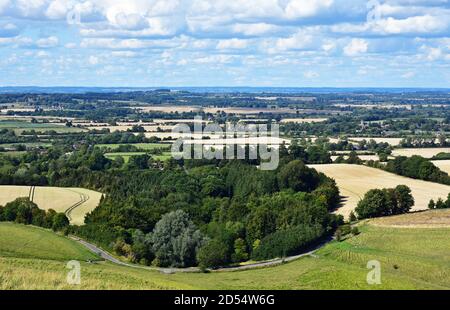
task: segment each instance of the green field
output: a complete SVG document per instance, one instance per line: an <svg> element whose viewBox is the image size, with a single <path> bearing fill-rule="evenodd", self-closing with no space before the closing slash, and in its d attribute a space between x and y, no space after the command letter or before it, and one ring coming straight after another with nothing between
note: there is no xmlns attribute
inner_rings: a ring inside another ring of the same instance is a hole
<svg viewBox="0 0 450 310"><path fill-rule="evenodd" d="M143 152L118 152L116 153L107 153L106 152L105 157L112 160L116 159L118 157L122 157L126 163L130 162L129 161L130 157L135 156L143 155L147 153ZM160 155L155 155L149 154L153 159L161 161L165 161L171 158L171 153L169 152L164 152Z"/></svg>
<svg viewBox="0 0 450 310"><path fill-rule="evenodd" d="M35 130L40 132L45 131L49 131L53 130L59 133L81 132L86 130L81 128L73 127L66 127L65 124L47 123L34 123L22 121L0 121L0 129L2 128L13 129L17 134L21 134L24 130Z"/></svg>
<svg viewBox="0 0 450 310"><path fill-rule="evenodd" d="M276 267L236 272L192 273L163 274L159 272L119 266L103 262L94 264L84 262L94 257L73 241L41 229L5 223L0 223L0 289L28 289L32 288L49 289L219 289L241 290L246 289L450 289L450 228L436 229L415 229L383 228L368 225L361 227L362 234L342 242L332 242L313 255ZM81 285L74 287L66 284L65 279L68 271L65 267L67 260L78 259L82 261ZM368 271L366 265L369 260L381 261L382 285L367 285L366 278Z"/></svg>
<svg viewBox="0 0 450 310"><path fill-rule="evenodd" d="M172 144L154 143L134 143L132 144L100 144L96 145L96 147L103 148L107 148L113 151L117 149L122 145L131 146L133 146L139 149L145 150L146 151L158 149L170 149L171 145Z"/></svg>

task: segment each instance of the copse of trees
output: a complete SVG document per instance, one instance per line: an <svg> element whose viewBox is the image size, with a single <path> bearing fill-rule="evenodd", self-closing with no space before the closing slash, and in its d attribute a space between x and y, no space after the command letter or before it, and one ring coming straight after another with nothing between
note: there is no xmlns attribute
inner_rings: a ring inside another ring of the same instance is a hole
<svg viewBox="0 0 450 310"><path fill-rule="evenodd" d="M55 231L59 231L63 230L69 226L69 221L64 213L58 213L51 209L47 211L38 208L38 206L27 198L17 198L17 199L5 205L5 207L0 207L0 221L14 222L19 224L32 225L52 229Z"/></svg>
<svg viewBox="0 0 450 310"><path fill-rule="evenodd" d="M441 198L440 198L435 202L434 200L430 200L429 206L428 204L429 209L450 209L450 194L449 194L446 201L445 201Z"/></svg>
<svg viewBox="0 0 450 310"><path fill-rule="evenodd" d="M0 184L43 185L70 187L82 187L103 192L105 196L98 207L85 217L85 226L67 228L69 232L115 251L133 261L149 265L186 267L200 264L206 267L215 267L243 261L253 257L257 259L299 251L311 242L333 232L342 220L329 212L338 206L340 197L335 181L309 167L300 159L306 151L300 147L292 147L280 162L280 167L273 171L260 171L252 161L229 160L203 161L169 161L162 166L154 166L148 156L136 156L126 164L106 159L102 150L87 143L79 143L74 136L65 144L52 147L43 152L31 151L24 157L15 159L0 157ZM276 251L268 251L283 233L291 240L278 246ZM175 231L166 227L180 224L185 228ZM173 212L184 212L171 222L166 217L173 218ZM55 224L55 229L61 229L64 225ZM169 241L163 238L168 235L172 236ZM294 230L303 235L292 235ZM216 248L221 251L207 250Z"/></svg>
<svg viewBox="0 0 450 310"><path fill-rule="evenodd" d="M450 176L446 173L442 171L437 167L430 161L420 156L415 155L409 158L401 156L389 161L387 164L385 169L390 172L407 177L440 183L450 185Z"/></svg>
<svg viewBox="0 0 450 310"><path fill-rule="evenodd" d="M363 199L359 202L357 207L355 210L359 219L373 218L378 217L402 214L409 212L415 203L410 188L404 185L400 185L393 189L373 189L366 193Z"/></svg>

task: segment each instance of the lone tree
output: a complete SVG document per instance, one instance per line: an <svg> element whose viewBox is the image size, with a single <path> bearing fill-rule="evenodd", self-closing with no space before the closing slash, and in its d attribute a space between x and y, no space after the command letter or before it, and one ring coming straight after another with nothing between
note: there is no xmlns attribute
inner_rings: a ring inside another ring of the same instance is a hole
<svg viewBox="0 0 450 310"><path fill-rule="evenodd" d="M152 248L155 255L155 264L162 267L188 267L196 265L196 255L199 248L203 243L203 237L201 233L189 219L188 214L181 210L178 210L164 215L156 225L151 237Z"/></svg>

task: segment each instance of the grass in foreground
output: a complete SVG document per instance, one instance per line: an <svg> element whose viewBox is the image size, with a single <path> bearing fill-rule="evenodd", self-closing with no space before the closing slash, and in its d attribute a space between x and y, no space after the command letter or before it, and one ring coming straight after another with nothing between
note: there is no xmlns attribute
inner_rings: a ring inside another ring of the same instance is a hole
<svg viewBox="0 0 450 310"><path fill-rule="evenodd" d="M275 267L235 272L223 272L186 274L182 273L168 275L157 272L113 265L105 262L93 264L83 262L90 256L73 241L41 229L10 224L0 223L0 289L168 289L349 289L450 289L450 229L412 229L386 228L367 225L362 227L362 234L342 242L332 242L314 255L290 263ZM68 270L64 268L68 260L77 259L82 260L81 286L70 286L65 281ZM371 286L366 283L367 270L366 265L369 260L377 260L381 262L382 270L382 285ZM34 240L38 240L35 247L26 247L14 248L15 245ZM55 239L62 243L55 246Z"/></svg>

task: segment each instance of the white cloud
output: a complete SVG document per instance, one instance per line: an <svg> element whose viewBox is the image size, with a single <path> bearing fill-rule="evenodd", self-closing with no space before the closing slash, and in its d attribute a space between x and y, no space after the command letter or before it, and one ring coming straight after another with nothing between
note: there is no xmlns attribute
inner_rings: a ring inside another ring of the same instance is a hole
<svg viewBox="0 0 450 310"><path fill-rule="evenodd" d="M285 9L285 13L287 17L292 19L308 17L315 16L320 12L330 8L334 1L332 0L290 0Z"/></svg>
<svg viewBox="0 0 450 310"><path fill-rule="evenodd" d="M376 32L387 34L425 33L426 34L445 31L449 28L450 14L446 16L432 16L428 15L422 16L416 16L403 19L395 19L391 17L377 21L374 27Z"/></svg>
<svg viewBox="0 0 450 310"><path fill-rule="evenodd" d="M273 52L276 51L297 50L301 50L311 48L314 41L314 36L311 34L304 31L299 31L291 36L287 38L281 38L276 41L275 48L269 48L269 50Z"/></svg>
<svg viewBox="0 0 450 310"><path fill-rule="evenodd" d="M95 56L91 55L88 59L88 63L91 65L97 65L99 62L99 58Z"/></svg>
<svg viewBox="0 0 450 310"><path fill-rule="evenodd" d="M368 50L368 46L369 46L367 41L363 39L352 39L352 40L349 44L344 47L344 54L347 56L357 56L361 54L366 53Z"/></svg>
<svg viewBox="0 0 450 310"><path fill-rule="evenodd" d="M305 71L307 72L303 72L305 73L303 74L305 78L310 79L314 79L319 77L320 76L317 72L313 71Z"/></svg>
<svg viewBox="0 0 450 310"><path fill-rule="evenodd" d="M51 48L57 46L59 42L59 39L55 36L50 36L50 37L39 39L36 42L36 46L40 48Z"/></svg>
<svg viewBox="0 0 450 310"><path fill-rule="evenodd" d="M247 40L243 40L234 38L235 39L224 40L220 40L217 45L216 48L221 50L224 49L245 49L248 45L248 44Z"/></svg>

